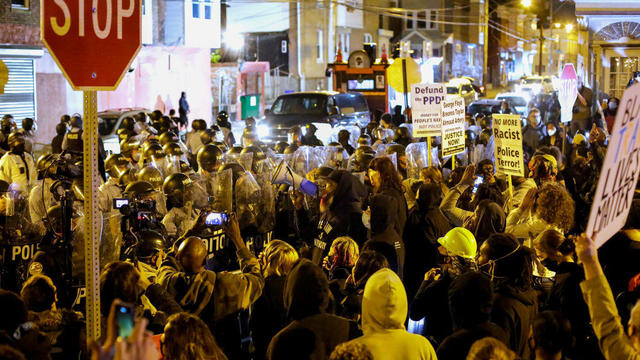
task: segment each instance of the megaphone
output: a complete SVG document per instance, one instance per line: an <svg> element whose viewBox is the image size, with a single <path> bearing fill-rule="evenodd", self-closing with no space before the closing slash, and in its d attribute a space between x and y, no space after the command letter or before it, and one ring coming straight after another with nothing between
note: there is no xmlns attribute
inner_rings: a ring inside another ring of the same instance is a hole
<svg viewBox="0 0 640 360"><path fill-rule="evenodd" d="M318 193L318 189L317 185L294 172L293 171L284 160L281 160L275 170L271 180L271 184L284 184L289 185L309 196L316 196Z"/></svg>

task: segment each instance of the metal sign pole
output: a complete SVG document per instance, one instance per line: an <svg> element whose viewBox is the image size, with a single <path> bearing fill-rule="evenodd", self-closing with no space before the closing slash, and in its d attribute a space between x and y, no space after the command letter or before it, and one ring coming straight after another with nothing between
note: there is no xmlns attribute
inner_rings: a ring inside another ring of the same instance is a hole
<svg viewBox="0 0 640 360"><path fill-rule="evenodd" d="M99 186L98 163L97 164L98 148L97 94L93 89L92 91L83 91L84 126L83 135L83 157L84 191L85 198L84 205L84 245L86 297L86 320L87 340L97 340L100 336L100 305L99 282L99 252L100 232L102 224L101 217L98 208L98 195L97 190Z"/></svg>

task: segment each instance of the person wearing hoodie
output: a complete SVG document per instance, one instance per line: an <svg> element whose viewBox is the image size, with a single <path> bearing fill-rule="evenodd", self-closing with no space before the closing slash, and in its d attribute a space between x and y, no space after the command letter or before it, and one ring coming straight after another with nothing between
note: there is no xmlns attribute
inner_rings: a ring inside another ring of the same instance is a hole
<svg viewBox="0 0 640 360"><path fill-rule="evenodd" d="M491 317L491 321L501 327L506 332L506 345L523 358L528 359L532 350L529 343L529 337L538 306L536 291L532 288L534 255L532 250L525 246L522 246L516 237L507 233L492 234L479 249L478 263L481 269L487 272L492 280L495 292Z"/></svg>
<svg viewBox="0 0 640 360"><path fill-rule="evenodd" d="M357 177L345 170L334 170L322 180L326 181L325 193L320 202L320 209L323 213L317 227L317 233L313 241L312 261L319 266L330 250L330 246L334 239L341 236L349 236L360 245L366 240L366 230L362 221L362 203L367 194L367 190Z"/></svg>
<svg viewBox="0 0 640 360"><path fill-rule="evenodd" d="M490 280L483 274L476 272L468 272L461 275L454 280L448 289L449 307L455 331L451 335L447 336L437 349L438 360L448 360L465 359L474 342L486 337L492 337L505 343L506 335L500 327L489 321L493 302L493 291Z"/></svg>
<svg viewBox="0 0 640 360"><path fill-rule="evenodd" d="M444 338L452 333L453 329L452 318L446 310L448 306L448 290L453 280L462 274L478 270L474 260L477 249L476 241L470 231L459 227L451 230L443 237L438 239L439 249L444 258L443 264L438 268L432 268L424 275L424 279L411 305L410 316L412 320L418 321L425 317L424 335L431 338L438 343L442 342Z"/></svg>
<svg viewBox="0 0 640 360"><path fill-rule="evenodd" d="M360 335L356 322L328 313L331 299L328 281L321 268L308 260L302 259L294 267L287 277L284 292L284 302L288 317L292 322L273 337L267 351L267 359L271 360L308 358L314 360L324 360L328 359L334 348L339 344L355 338ZM309 342L305 347L309 354L301 354L299 344L303 342ZM297 342L299 346L291 346ZM295 343L292 339L298 339Z"/></svg>
<svg viewBox="0 0 640 360"><path fill-rule="evenodd" d="M408 208L406 200L403 194L403 188L401 182L402 178L391 161L388 157L377 157L369 164L368 175L375 194L383 194L392 198L395 203L396 211L393 212L393 226L396 233L402 238L407 218Z"/></svg>
<svg viewBox="0 0 640 360"><path fill-rule="evenodd" d="M404 325L407 318L408 304L405 289L399 277L389 269L381 269L370 277L365 286L362 307L362 322L363 336L350 342L364 345L368 348L376 360L397 359L413 359L420 360L437 359L436 354L433 347L427 339L421 336L407 332Z"/></svg>
<svg viewBox="0 0 640 360"><path fill-rule="evenodd" d="M398 213L397 204L394 198L383 194L377 194L372 197L370 205L370 240L364 245L384 254L393 270L402 278L404 266L405 252L404 244L401 237L396 231L394 224L394 216Z"/></svg>
<svg viewBox="0 0 640 360"><path fill-rule="evenodd" d="M472 216L465 222L464 227L472 232L479 247L492 234L504 232L506 224L506 216L502 207L498 204L488 199L484 199L479 202Z"/></svg>
<svg viewBox="0 0 640 360"><path fill-rule="evenodd" d="M527 119L527 124L522 130L523 147L526 154L532 155L538 147L538 146L542 141L545 134L545 127L541 119L541 112L536 108L532 108L529 112Z"/></svg>
<svg viewBox="0 0 640 360"><path fill-rule="evenodd" d="M437 249L437 239L443 237L452 227L442 212L439 207L443 195L440 184L432 182L422 184L417 191L416 206L410 211L404 233L404 242L406 249L406 255L403 281L407 291L407 297L412 300L422 280L423 274L432 268L437 267L439 256Z"/></svg>

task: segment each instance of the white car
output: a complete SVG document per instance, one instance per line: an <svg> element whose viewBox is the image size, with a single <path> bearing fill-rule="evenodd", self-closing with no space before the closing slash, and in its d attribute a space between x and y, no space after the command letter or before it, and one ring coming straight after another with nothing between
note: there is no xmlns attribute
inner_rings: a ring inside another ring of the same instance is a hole
<svg viewBox="0 0 640 360"><path fill-rule="evenodd" d="M520 115L527 116L528 108L528 104L530 100L530 96L526 93L503 92L498 94L495 98L497 100L504 100L509 102L513 105L516 110Z"/></svg>
<svg viewBox="0 0 640 360"><path fill-rule="evenodd" d="M448 96L459 97L464 98L465 104L469 104L477 100L478 100L479 93L475 90L470 80L466 78L456 78L451 80L445 84L447 93Z"/></svg>
<svg viewBox="0 0 640 360"><path fill-rule="evenodd" d="M549 76L529 76L521 79L520 83L517 87L518 92L528 92L534 95L541 93L548 94L555 91L554 82L553 77Z"/></svg>

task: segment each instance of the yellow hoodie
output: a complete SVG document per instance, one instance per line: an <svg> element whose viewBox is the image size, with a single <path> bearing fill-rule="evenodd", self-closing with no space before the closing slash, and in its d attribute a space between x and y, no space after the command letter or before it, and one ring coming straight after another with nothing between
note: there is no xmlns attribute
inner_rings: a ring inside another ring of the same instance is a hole
<svg viewBox="0 0 640 360"><path fill-rule="evenodd" d="M408 333L404 327L404 323L407 317L408 307L405 289L399 277L390 269L381 269L369 278L365 286L362 304L362 325L364 335L352 341L366 346L373 355L375 360L397 360L401 359L422 360L437 359L435 351L427 339L419 335Z"/></svg>

